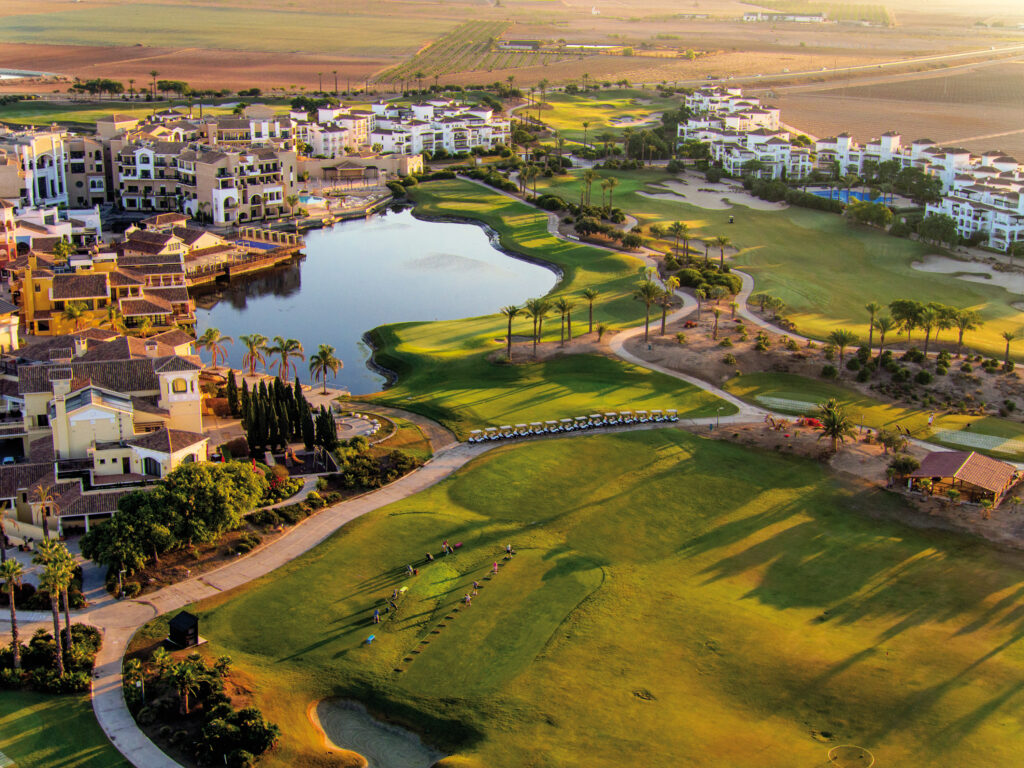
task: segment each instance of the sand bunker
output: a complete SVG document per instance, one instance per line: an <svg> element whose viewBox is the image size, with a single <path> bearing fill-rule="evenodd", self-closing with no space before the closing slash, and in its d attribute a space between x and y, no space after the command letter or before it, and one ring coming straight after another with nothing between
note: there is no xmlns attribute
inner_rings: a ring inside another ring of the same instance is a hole
<svg viewBox="0 0 1024 768"><path fill-rule="evenodd" d="M609 125L617 127L633 127L649 125L660 120L663 114L659 112L636 118L629 115L609 120Z"/></svg>
<svg viewBox="0 0 1024 768"><path fill-rule="evenodd" d="M948 274L963 280L982 284L999 286L1011 292L1024 295L1024 273L996 271L991 264L969 261L963 261L945 256L937 255L929 255L922 261L912 262L911 267L916 270L931 273Z"/></svg>
<svg viewBox="0 0 1024 768"><path fill-rule="evenodd" d="M418 736L397 726L379 721L373 717L357 702L337 700L321 700L316 706L310 717L314 724L319 726L326 739L343 750L357 753L365 758L369 768L429 768L445 755L423 745Z"/></svg>
<svg viewBox="0 0 1024 768"><path fill-rule="evenodd" d="M752 209L768 211L783 210L789 206L785 203L774 203L761 200L731 185L723 184L711 184L706 182L686 184L675 180L670 180L663 182L649 185L653 191L639 191L639 195L655 199L676 202L684 202L708 210L723 210L743 205ZM669 190L663 193L658 189Z"/></svg>

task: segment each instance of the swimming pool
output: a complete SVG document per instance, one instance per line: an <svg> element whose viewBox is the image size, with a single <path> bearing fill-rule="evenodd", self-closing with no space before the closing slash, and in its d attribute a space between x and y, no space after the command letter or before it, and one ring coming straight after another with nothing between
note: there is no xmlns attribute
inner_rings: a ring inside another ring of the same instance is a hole
<svg viewBox="0 0 1024 768"><path fill-rule="evenodd" d="M811 194L820 197L839 200L846 204L852 199L861 201L878 202L884 202L884 197L879 197L873 198L867 193L848 190L824 189L810 190Z"/></svg>
<svg viewBox="0 0 1024 768"><path fill-rule="evenodd" d="M323 205L327 203L326 199L321 197L307 194L307 195L299 195L299 202L304 205Z"/></svg>

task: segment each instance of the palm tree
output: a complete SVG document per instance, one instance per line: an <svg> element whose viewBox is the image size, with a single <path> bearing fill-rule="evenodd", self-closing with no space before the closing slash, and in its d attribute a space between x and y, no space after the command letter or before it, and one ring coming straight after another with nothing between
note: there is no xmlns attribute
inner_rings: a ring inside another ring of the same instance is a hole
<svg viewBox="0 0 1024 768"><path fill-rule="evenodd" d="M856 334L847 329L838 329L829 334L829 341L838 348L839 354L839 366L842 371L845 348L850 345L856 342L858 338Z"/></svg>
<svg viewBox="0 0 1024 768"><path fill-rule="evenodd" d="M65 631L63 642L65 654L71 653L69 588L72 580L75 566L74 559L63 543L53 539L46 539L39 543L36 557L38 562L47 565L54 563L66 570L68 577L59 593L63 609L65 622Z"/></svg>
<svg viewBox="0 0 1024 768"><path fill-rule="evenodd" d="M731 242L729 236L719 235L715 237L715 242L718 246L720 250L720 269L724 269L724 249L729 246Z"/></svg>
<svg viewBox="0 0 1024 768"><path fill-rule="evenodd" d="M296 207L300 201L299 196L293 193L286 196L285 198L285 202L289 209L289 216L294 217ZM294 223L296 231L298 231L298 224L296 220Z"/></svg>
<svg viewBox="0 0 1024 768"><path fill-rule="evenodd" d="M267 353L271 355L277 355L280 359L280 366L279 370L284 381L287 383L289 379L289 372L290 368L294 368L297 376L297 368L292 364L288 364L291 358L296 357L304 361L306 359L303 346L300 341L291 338L285 339L280 336L274 336L274 345L267 347Z"/></svg>
<svg viewBox="0 0 1024 768"><path fill-rule="evenodd" d="M310 373L316 378L321 378L323 382L323 393L327 394L326 381L329 373L336 377L339 369L343 368L343 363L335 354L335 349L332 345L326 344L320 344L317 352L311 355L309 362Z"/></svg>
<svg viewBox="0 0 1024 768"><path fill-rule="evenodd" d="M932 330L938 321L938 313L932 306L925 306L920 311L917 322L918 327L925 331L924 355L927 358Z"/></svg>
<svg viewBox="0 0 1024 768"><path fill-rule="evenodd" d="M538 331L538 325L541 318L547 310L545 302L542 298L537 298L528 300L525 305L525 313L532 319L532 329L533 351L535 359L537 355Z"/></svg>
<svg viewBox="0 0 1024 768"><path fill-rule="evenodd" d="M113 303L106 306L107 313L106 322L111 329L119 333L125 333L126 329L125 321L118 304Z"/></svg>
<svg viewBox="0 0 1024 768"><path fill-rule="evenodd" d="M1010 346L1012 342L1018 339L1020 335L1019 331L1013 330L1015 331L1006 331L1002 332L1001 336L1006 342L1004 358L1004 363L1008 365L1010 361Z"/></svg>
<svg viewBox="0 0 1024 768"><path fill-rule="evenodd" d="M614 188L620 184L619 180L615 177L610 177L604 182L607 186L608 194L608 203L607 207L609 216L610 216L613 208L612 201L612 196Z"/></svg>
<svg viewBox="0 0 1024 768"><path fill-rule="evenodd" d="M62 318L67 322L72 323L76 332L80 329L82 320L89 306L82 302L74 301L67 304L64 308L62 314Z"/></svg>
<svg viewBox="0 0 1024 768"><path fill-rule="evenodd" d="M591 168L584 170L582 175L583 183L583 189L581 189L581 205L590 206L591 200L591 190L593 182L599 178L597 172Z"/></svg>
<svg viewBox="0 0 1024 768"><path fill-rule="evenodd" d="M982 325L982 321L979 314L975 311L966 309L956 311L955 324L958 330L957 354L957 358L960 358L963 344L963 338L966 331L974 331Z"/></svg>
<svg viewBox="0 0 1024 768"><path fill-rule="evenodd" d="M189 715L189 697L198 691L200 681L198 671L195 664L188 660L183 660L168 669L168 676L180 699L182 714Z"/></svg>
<svg viewBox="0 0 1024 768"><path fill-rule="evenodd" d="M664 336L666 332L666 327L667 311L672 305L676 289L679 287L679 279L673 275L666 280L664 290L659 298L658 303L662 310L661 321L660 335Z"/></svg>
<svg viewBox="0 0 1024 768"><path fill-rule="evenodd" d="M586 121L582 121L582 126L584 130L583 141L583 146L586 147L587 145L587 131L589 127L590 123Z"/></svg>
<svg viewBox="0 0 1024 768"><path fill-rule="evenodd" d="M48 519L55 511L59 512L59 506L57 503L57 495L54 491L52 485L40 485L35 488L35 493L36 497L35 502L40 505L42 514L42 525L44 536L44 540L49 539Z"/></svg>
<svg viewBox="0 0 1024 768"><path fill-rule="evenodd" d="M566 329L568 342L571 344L573 339L572 328L572 313L576 306L575 302L566 299Z"/></svg>
<svg viewBox="0 0 1024 768"><path fill-rule="evenodd" d="M145 317L134 327L141 338L147 338L153 331L153 321L151 317Z"/></svg>
<svg viewBox="0 0 1024 768"><path fill-rule="evenodd" d="M708 297L708 294L706 289L702 287L695 289L696 307L697 311L695 320L700 321L700 314L702 305L702 301Z"/></svg>
<svg viewBox="0 0 1024 768"><path fill-rule="evenodd" d="M521 313L521 308L515 305L510 305L502 307L500 311L503 316L507 318L507 333L506 344L507 360L511 362L512 326L512 320Z"/></svg>
<svg viewBox="0 0 1024 768"><path fill-rule="evenodd" d="M674 247L676 258L679 259L679 242L681 238L688 238L688 225L678 221L668 227L668 233L674 237Z"/></svg>
<svg viewBox="0 0 1024 768"><path fill-rule="evenodd" d="M821 432L819 440L823 437L828 437L832 442L832 453L838 452L839 442L844 442L846 437L854 437L856 430L852 420L843 407L834 398L818 404L818 419L821 425L819 428Z"/></svg>
<svg viewBox="0 0 1024 768"><path fill-rule="evenodd" d="M719 323L719 319L721 314L721 310L717 306L712 309L712 312L714 317L713 332L713 340L717 340L717 336Z"/></svg>
<svg viewBox="0 0 1024 768"><path fill-rule="evenodd" d="M734 301L729 302L730 314L731 319L735 319L736 315L736 312L740 306L738 302Z"/></svg>
<svg viewBox="0 0 1024 768"><path fill-rule="evenodd" d="M155 101L156 87L156 79L159 74L159 72L155 70L151 70L149 73L152 79L152 97Z"/></svg>
<svg viewBox="0 0 1024 768"><path fill-rule="evenodd" d="M538 342L541 339L543 331L543 322L547 315L552 309L552 301L546 298L540 298L541 306L541 312L538 318L537 333Z"/></svg>
<svg viewBox="0 0 1024 768"><path fill-rule="evenodd" d="M196 346L201 349L205 348L210 352L212 359L212 367L216 370L219 357L222 356L226 357L226 350L224 343L233 344L233 338L229 336L223 336L218 328L210 327L196 341Z"/></svg>
<svg viewBox="0 0 1024 768"><path fill-rule="evenodd" d="M869 312L869 338L868 345L869 349L873 348L873 334L875 326L875 319L878 312L882 309L881 305L874 301L871 301L864 306L865 310Z"/></svg>
<svg viewBox="0 0 1024 768"><path fill-rule="evenodd" d="M248 367L250 377L254 377L256 363L258 362L266 369L266 361L264 353L267 349L267 345L268 339L263 334L256 333L239 336L239 340L245 346L246 351L242 359L242 363L243 367Z"/></svg>
<svg viewBox="0 0 1024 768"><path fill-rule="evenodd" d="M39 578L39 587L50 596L51 609L54 631L57 669L60 676L64 676L64 655L61 642L60 619L58 604L58 596L66 583L70 581L71 575L66 566L60 559L53 559L48 562L43 560L40 551L33 559L33 563L44 564L44 569Z"/></svg>
<svg viewBox="0 0 1024 768"><path fill-rule="evenodd" d="M879 353L880 358L884 350L886 334L897 329L899 325L890 317L886 315L880 317L874 321L873 328L877 329L880 333Z"/></svg>
<svg viewBox="0 0 1024 768"><path fill-rule="evenodd" d="M583 297L588 301L588 333L593 333L593 303L599 297L599 292L594 288L587 288L582 291Z"/></svg>
<svg viewBox="0 0 1024 768"><path fill-rule="evenodd" d="M635 299L645 304L645 318L644 341L648 342L649 332L650 306L658 300L661 290L655 283L649 280L645 280L640 282L634 294Z"/></svg>
<svg viewBox="0 0 1024 768"><path fill-rule="evenodd" d="M20 649L15 601L15 589L21 586L21 580L24 573L23 567L19 561L12 558L0 564L0 577L7 592L10 605L10 613L12 644L13 664L14 670L19 670L21 666L20 657Z"/></svg>
<svg viewBox="0 0 1024 768"><path fill-rule="evenodd" d="M560 319L560 346L564 346L565 336L565 317L569 306L567 300L563 297L559 297L553 304L555 311L559 313Z"/></svg>
<svg viewBox="0 0 1024 768"><path fill-rule="evenodd" d="M130 99L134 99L134 86L135 78L128 78L130 95Z"/></svg>

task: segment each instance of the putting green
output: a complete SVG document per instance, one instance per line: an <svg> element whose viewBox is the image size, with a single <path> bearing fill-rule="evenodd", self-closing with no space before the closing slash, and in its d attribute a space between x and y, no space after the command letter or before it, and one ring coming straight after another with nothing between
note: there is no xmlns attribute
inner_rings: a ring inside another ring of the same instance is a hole
<svg viewBox="0 0 1024 768"><path fill-rule="evenodd" d="M885 521L904 510L901 500L881 490L847 485L813 462L701 439L677 429L613 435L590 435L496 449L435 488L358 519L308 555L241 589L197 607L212 652L229 654L253 682L255 699L270 719L284 726L283 740L264 765L317 766L323 749L304 715L308 702L330 696L357 697L474 766L762 765L768 768L823 764L829 747L853 743L870 749L881 765L1001 767L1024 760L1023 682L1024 593L1020 589L1020 559L953 536ZM393 618L374 626L369 615L394 588L408 587ZM405 577L405 566L439 550L442 539L462 543L456 554L425 564L417 577ZM509 541L518 552L491 581L485 578ZM475 579L484 584L470 606L461 606Z"/></svg>
<svg viewBox="0 0 1024 768"><path fill-rule="evenodd" d="M388 325L373 330L377 362L400 375L396 386L371 399L432 417L464 438L471 429L627 409L676 408L683 419L734 413L735 407L676 379L597 355L571 355L533 364L511 366L487 359L489 353L500 353L507 330L506 320L497 315L453 321ZM503 247L558 266L564 276L549 298L564 296L575 302L573 317L574 334L583 335L588 329L588 308L581 291L593 287L600 294L594 305L594 325L618 328L642 322L644 306L631 297L644 265L630 256L559 240L547 232L547 215L491 190L463 181L430 182L412 190L419 215L460 216L484 221L499 232ZM544 325L544 341L559 339L559 317L550 314ZM532 322L521 316L513 321L513 334L532 334Z"/></svg>

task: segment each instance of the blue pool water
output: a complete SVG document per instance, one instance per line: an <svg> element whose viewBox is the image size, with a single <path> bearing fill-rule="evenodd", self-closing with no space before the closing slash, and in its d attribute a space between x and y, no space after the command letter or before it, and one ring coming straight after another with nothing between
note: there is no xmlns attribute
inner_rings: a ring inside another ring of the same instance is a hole
<svg viewBox="0 0 1024 768"><path fill-rule="evenodd" d="M847 204L851 199L862 201L877 202L884 202L884 198L880 197L872 198L868 193L847 190L825 189L810 190L811 194L824 198L837 199Z"/></svg>

